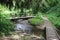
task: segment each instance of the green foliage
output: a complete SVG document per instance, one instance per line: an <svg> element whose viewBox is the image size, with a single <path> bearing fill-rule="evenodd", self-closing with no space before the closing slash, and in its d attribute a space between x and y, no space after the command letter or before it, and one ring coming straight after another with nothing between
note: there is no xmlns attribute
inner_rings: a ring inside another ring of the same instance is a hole
<svg viewBox="0 0 60 40"><path fill-rule="evenodd" d="M51 22L59 29L60 29L60 17L57 17L51 14L51 15L46 16L48 17L48 20L49 18Z"/></svg>
<svg viewBox="0 0 60 40"><path fill-rule="evenodd" d="M14 29L14 25L10 20L6 19L11 17L10 14L11 13L8 8L4 5L1 5L0 3L0 35L6 34L5 35L11 34L9 33L12 32Z"/></svg>
<svg viewBox="0 0 60 40"><path fill-rule="evenodd" d="M31 19L30 18L30 23L35 26L38 24L40 20L35 18Z"/></svg>
<svg viewBox="0 0 60 40"><path fill-rule="evenodd" d="M8 8L4 5L1 5L0 3L0 15L1 13L3 17L5 17L9 18L10 16L10 14L9 16L10 12Z"/></svg>
<svg viewBox="0 0 60 40"><path fill-rule="evenodd" d="M1 12L0 15L0 34L1 36L3 32L5 35L8 35L10 31L11 33L14 29L14 26L12 22L11 24L11 21L7 19L5 18L7 17L2 16Z"/></svg>
<svg viewBox="0 0 60 40"><path fill-rule="evenodd" d="M41 23L42 25L44 22L41 16L43 15L39 13L40 14L37 14L35 18L31 19L29 19L29 21L32 25L36 26Z"/></svg>
<svg viewBox="0 0 60 40"><path fill-rule="evenodd" d="M10 11L9 8L4 5L0 4L0 13L1 13L3 17L8 18L12 17L13 14L14 18L17 14L18 16L18 9ZM15 14L16 14L16 15L15 16Z"/></svg>
<svg viewBox="0 0 60 40"><path fill-rule="evenodd" d="M20 9L22 11L19 11L19 15L22 16L22 15L26 16L25 12L26 13L28 12L25 11L24 13L24 9L29 9L27 10L32 9L32 14L36 15L39 11L42 12L46 12L52 8L53 7L57 5L58 4L60 4L60 1L58 0L3 0L5 1L0 0L1 4L3 4L9 8L9 9L13 11L17 9L18 11ZM9 3L8 4L8 2L9 2ZM3 9L4 9L4 8L3 7Z"/></svg>
<svg viewBox="0 0 60 40"><path fill-rule="evenodd" d="M54 7L49 11L48 11L46 15L47 15L47 16L54 25L59 29L60 29L60 5L58 5Z"/></svg>
<svg viewBox="0 0 60 40"><path fill-rule="evenodd" d="M5 6L7 5L4 5L0 4L0 11L8 11L9 9Z"/></svg>

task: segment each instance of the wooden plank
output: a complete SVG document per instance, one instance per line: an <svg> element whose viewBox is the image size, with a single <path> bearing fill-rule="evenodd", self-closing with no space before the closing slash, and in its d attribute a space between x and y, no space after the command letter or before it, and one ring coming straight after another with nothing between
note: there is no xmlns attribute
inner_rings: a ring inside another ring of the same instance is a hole
<svg viewBox="0 0 60 40"><path fill-rule="evenodd" d="M46 17L41 17L44 19L44 23L46 27L46 40L59 40L59 38L57 33L53 25L52 24Z"/></svg>
<svg viewBox="0 0 60 40"><path fill-rule="evenodd" d="M45 20L46 25L45 23L46 27L46 40L59 40L58 36L55 29L54 28L54 27L50 21L49 20Z"/></svg>
<svg viewBox="0 0 60 40"><path fill-rule="evenodd" d="M23 19L27 19L34 18L34 16L28 16L26 17L19 17L9 18L7 19L14 20Z"/></svg>

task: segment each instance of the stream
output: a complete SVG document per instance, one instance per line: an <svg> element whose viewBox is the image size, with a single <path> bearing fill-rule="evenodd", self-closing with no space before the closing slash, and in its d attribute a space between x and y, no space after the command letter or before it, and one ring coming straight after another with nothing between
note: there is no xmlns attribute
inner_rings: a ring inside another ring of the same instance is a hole
<svg viewBox="0 0 60 40"><path fill-rule="evenodd" d="M16 29L15 27L16 31L22 31L26 33L31 34L32 33L31 30L32 32L32 27L29 23L28 20L23 20L25 21L18 21L16 24Z"/></svg>

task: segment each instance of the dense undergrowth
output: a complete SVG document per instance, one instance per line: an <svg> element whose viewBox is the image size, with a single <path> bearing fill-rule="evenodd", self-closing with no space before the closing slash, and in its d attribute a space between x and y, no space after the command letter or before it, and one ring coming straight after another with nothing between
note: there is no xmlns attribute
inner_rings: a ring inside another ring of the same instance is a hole
<svg viewBox="0 0 60 40"><path fill-rule="evenodd" d="M60 6L58 5L54 7L49 11L45 14L50 21L54 24L56 28L60 29Z"/></svg>
<svg viewBox="0 0 60 40"><path fill-rule="evenodd" d="M0 12L0 35L4 35L2 34L6 35L10 34L10 31L11 33L14 29L14 24L9 20L5 18L7 17L2 16Z"/></svg>
<svg viewBox="0 0 60 40"><path fill-rule="evenodd" d="M2 35L6 35L10 34L10 31L11 33L14 29L14 25L9 19L5 19L10 17L9 13L8 15L9 10L9 9L5 7L7 6L0 5L0 9L1 7L0 12L0 37ZM7 11L8 11L8 12L4 12Z"/></svg>
<svg viewBox="0 0 60 40"><path fill-rule="evenodd" d="M15 10L11 9L13 10L9 10L9 6L8 8L7 6L3 4L4 5L0 4L0 13L1 13L3 17L7 18L14 17L18 15L18 10L17 9Z"/></svg>

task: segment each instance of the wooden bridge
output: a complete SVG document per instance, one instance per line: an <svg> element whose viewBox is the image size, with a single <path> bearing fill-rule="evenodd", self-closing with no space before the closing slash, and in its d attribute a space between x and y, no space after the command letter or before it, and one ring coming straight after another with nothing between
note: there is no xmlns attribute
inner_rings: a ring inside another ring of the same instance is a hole
<svg viewBox="0 0 60 40"><path fill-rule="evenodd" d="M56 31L53 25L52 24L47 18L43 17L43 18L45 22L44 21L46 28L46 40L60 40L59 36Z"/></svg>
<svg viewBox="0 0 60 40"><path fill-rule="evenodd" d="M9 19L12 21L15 21L20 19L27 20L31 18L34 18L36 16L27 16L25 17L20 17L8 18Z"/></svg>

